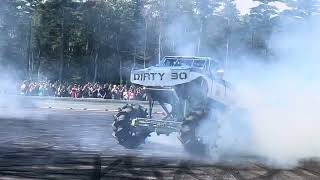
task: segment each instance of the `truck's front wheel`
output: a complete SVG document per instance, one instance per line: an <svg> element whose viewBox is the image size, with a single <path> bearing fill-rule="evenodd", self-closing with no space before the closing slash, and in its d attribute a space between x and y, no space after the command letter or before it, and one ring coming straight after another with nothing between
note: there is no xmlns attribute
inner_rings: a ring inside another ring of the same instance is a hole
<svg viewBox="0 0 320 180"><path fill-rule="evenodd" d="M113 136L116 138L120 145L130 149L135 148L141 144L144 143L145 139L149 136L150 132L145 130L141 131L142 130L138 131L135 127L131 125L133 119L138 118L145 118L147 117L147 113L142 106L138 105L126 105L120 109L118 114L113 117L115 117L114 121L112 125L114 131Z"/></svg>
<svg viewBox="0 0 320 180"><path fill-rule="evenodd" d="M179 139L182 143L183 144L186 151L191 154L200 156L205 155L206 155L207 151L207 147L205 145L197 135L197 131L201 122L207 117L208 113L204 108L199 108L190 112L185 118L183 122L181 127Z"/></svg>

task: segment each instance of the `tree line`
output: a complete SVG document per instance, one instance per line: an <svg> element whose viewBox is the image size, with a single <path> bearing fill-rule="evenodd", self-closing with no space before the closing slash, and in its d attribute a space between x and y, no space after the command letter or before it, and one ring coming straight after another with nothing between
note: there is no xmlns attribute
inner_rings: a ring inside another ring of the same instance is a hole
<svg viewBox="0 0 320 180"><path fill-rule="evenodd" d="M249 14L241 15L237 8L234 0L0 0L0 64L3 69L11 69L18 76L33 80L47 79L51 80L117 82L125 82L131 69L135 67L145 67L156 63L165 55L185 55L210 56L225 64L230 60L235 60L244 56L251 56L264 61L269 61L275 59L272 49L268 45L271 34L282 30L281 20L292 24L299 24L311 16L319 15L319 0L257 0L258 6L251 8ZM288 7L284 10L280 10L272 3L281 2Z"/></svg>

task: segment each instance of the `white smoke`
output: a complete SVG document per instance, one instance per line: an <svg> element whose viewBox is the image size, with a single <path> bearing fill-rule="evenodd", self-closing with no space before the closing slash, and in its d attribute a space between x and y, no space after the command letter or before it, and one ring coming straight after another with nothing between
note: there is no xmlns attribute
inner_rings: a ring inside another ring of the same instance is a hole
<svg viewBox="0 0 320 180"><path fill-rule="evenodd" d="M292 167L296 165L302 160L316 157L320 157L320 117L317 112L320 105L320 96L318 95L320 91L320 48L319 44L320 40L319 36L320 32L320 21L315 18L296 25L287 26L288 22L281 24L282 28L282 32L274 32L269 43L269 47L274 54L275 59L270 62L264 63L254 58L244 52L238 57L247 57L247 59L237 59L233 61L230 68L226 72L226 79L230 81L234 90L233 95L237 104L226 114L219 118L217 125L213 120L209 118L200 128L199 134L203 140L212 150L211 154L214 158L227 156L260 157L264 160L263 163L275 166L286 167ZM197 38L185 38L184 33L188 18L182 16L177 22L169 26L166 33L169 34L170 44L166 44L170 47L172 41L176 45L175 49L179 54L188 55L196 55Z"/></svg>
<svg viewBox="0 0 320 180"><path fill-rule="evenodd" d="M30 117L34 117L37 116L33 113L25 109L26 108L32 108L36 106L37 106L36 103L29 99L24 98L23 96L19 96L20 91L19 90L19 89L21 85L22 84L17 75L14 70L8 68L0 67L0 72L1 70L0 77L0 119L13 118L22 118L30 116Z"/></svg>
<svg viewBox="0 0 320 180"><path fill-rule="evenodd" d="M319 113L320 101L320 48L319 44L320 40L320 22L317 18L306 22L302 25L291 27L285 27L285 31L274 33L270 42L270 46L280 60L265 64L252 61L239 60L236 66L227 71L227 78L235 89L234 96L238 106L246 109L247 116L232 112L232 116L228 116L219 121L218 140L215 145L218 147L211 153L222 156L224 153L243 155L253 155L267 159L267 164L284 167L290 167L298 165L299 161L312 158L320 157L320 117ZM208 127L209 122L204 125ZM204 141L210 144L209 140Z"/></svg>
<svg viewBox="0 0 320 180"><path fill-rule="evenodd" d="M197 30L199 29L194 29L192 22L192 21L189 16L183 15L180 17L174 18L175 19L171 20L171 23L166 26L165 31L166 38L167 38L165 42L166 45L170 50L171 51L176 53L176 55L193 56L197 54L197 47L198 35Z"/></svg>

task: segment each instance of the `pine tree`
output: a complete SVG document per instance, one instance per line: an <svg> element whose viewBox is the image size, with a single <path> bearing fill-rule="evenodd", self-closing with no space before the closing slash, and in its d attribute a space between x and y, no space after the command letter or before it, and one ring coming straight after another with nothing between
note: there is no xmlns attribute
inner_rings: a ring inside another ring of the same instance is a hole
<svg viewBox="0 0 320 180"><path fill-rule="evenodd" d="M249 20L251 31L252 41L251 39L252 46L252 50L254 50L258 56L261 56L266 58L270 55L268 47L268 42L271 34L272 34L274 26L276 25L277 16L279 15L278 13L278 9L274 6L270 5L270 2L274 2L274 0L254 0L259 2L260 4L250 10Z"/></svg>

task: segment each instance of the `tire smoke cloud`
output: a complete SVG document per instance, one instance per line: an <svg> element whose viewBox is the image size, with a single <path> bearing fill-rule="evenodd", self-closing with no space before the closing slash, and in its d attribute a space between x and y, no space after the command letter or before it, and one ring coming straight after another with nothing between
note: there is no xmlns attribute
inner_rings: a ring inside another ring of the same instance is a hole
<svg viewBox="0 0 320 180"><path fill-rule="evenodd" d="M211 154L222 157L225 153L241 156L252 156L261 157L264 164L284 168L288 168L296 166L302 161L320 157L320 118L319 114L320 100L319 91L320 93L320 48L319 44L320 24L319 17L302 22L301 24L288 27L284 25L284 31L273 33L270 41L269 46L275 53L275 57L280 60L264 63L260 63L255 59L242 59L234 60L233 63L226 72L226 79L230 81L234 89L232 96L235 100L234 106L244 108L246 116L233 111L218 120L218 128L213 125L214 121L207 120L203 127L204 133L213 132L213 129L217 130L215 138L207 139L203 140L213 147Z"/></svg>

